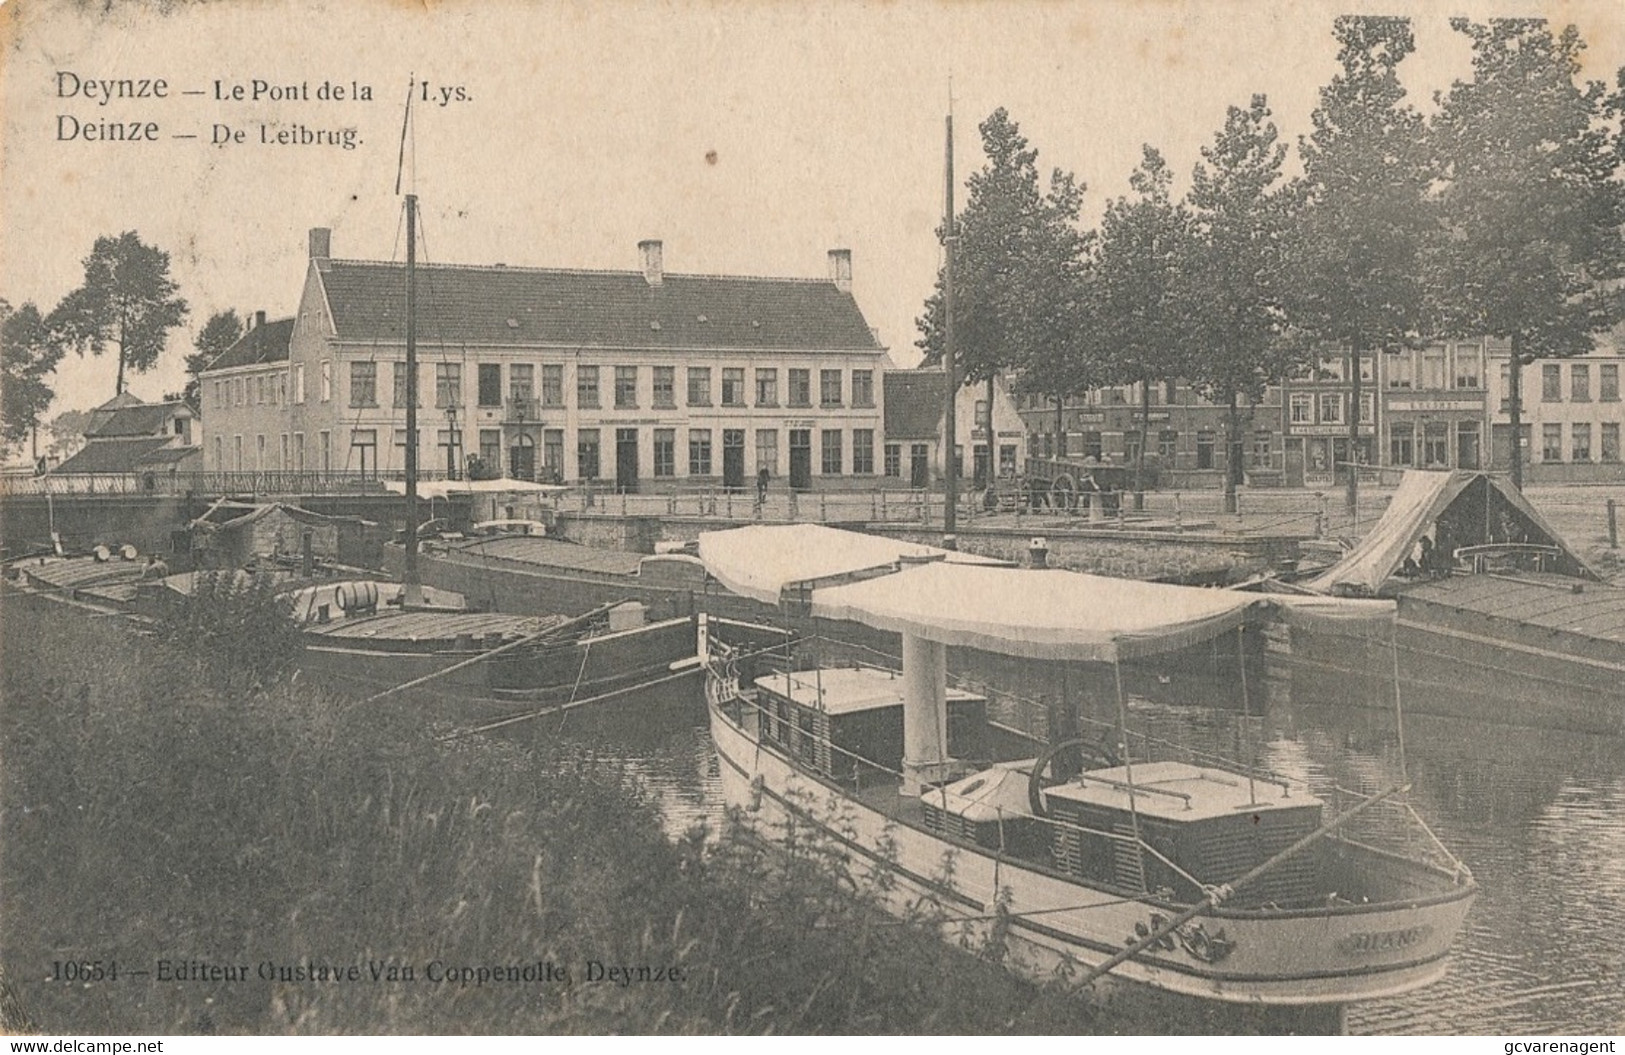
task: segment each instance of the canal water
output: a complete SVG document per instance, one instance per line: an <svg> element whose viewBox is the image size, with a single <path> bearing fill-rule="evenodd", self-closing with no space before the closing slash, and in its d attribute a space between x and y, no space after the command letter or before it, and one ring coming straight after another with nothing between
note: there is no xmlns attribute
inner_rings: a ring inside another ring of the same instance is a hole
<svg viewBox="0 0 1625 1055"><path fill-rule="evenodd" d="M1369 794L1409 779L1409 802L1476 877L1481 890L1442 982L1414 994L1350 1007L1348 1029L1355 1034L1610 1034L1625 1031L1625 740L1406 714L1402 735L1390 703L1342 698L1323 681L1295 686L1289 672L1277 671L1256 691L1252 715L1191 700L1130 700L1130 725L1160 738L1235 757L1251 757L1264 767L1322 788L1334 784ZM656 800L674 834L702 820L714 823L723 813L720 785L698 690L660 691L587 722L576 719L523 734L545 739L565 738L629 769Z"/></svg>

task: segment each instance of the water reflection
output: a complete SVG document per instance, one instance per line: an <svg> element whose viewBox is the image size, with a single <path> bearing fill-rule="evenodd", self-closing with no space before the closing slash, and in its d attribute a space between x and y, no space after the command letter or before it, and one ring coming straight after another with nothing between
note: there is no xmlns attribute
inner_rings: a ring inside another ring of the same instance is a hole
<svg viewBox="0 0 1625 1055"><path fill-rule="evenodd" d="M1398 724L1392 710L1351 707L1324 683L1294 685L1291 675L1280 671L1261 687L1266 703L1255 716L1189 701L1153 703L1137 697L1130 701L1131 725L1160 738L1247 760L1325 791L1335 785L1368 795L1409 779L1409 800L1448 847L1470 866L1482 889L1444 981L1418 993L1350 1008L1349 1027L1355 1033L1614 1033L1625 1029L1625 760L1621 739L1416 715L1405 717L1402 757ZM666 691L596 717L514 735L566 738L635 772L659 804L674 835L698 820L719 818L722 800L699 691L690 686L679 692ZM1108 718L1116 705L1090 702L1088 713Z"/></svg>

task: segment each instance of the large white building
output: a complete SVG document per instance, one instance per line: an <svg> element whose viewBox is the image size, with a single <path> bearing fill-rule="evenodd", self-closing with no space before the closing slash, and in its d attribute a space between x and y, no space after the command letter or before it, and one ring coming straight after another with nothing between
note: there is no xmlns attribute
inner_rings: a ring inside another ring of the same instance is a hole
<svg viewBox="0 0 1625 1055"><path fill-rule="evenodd" d="M419 463L426 475L464 472L476 457L485 469L520 478L602 482L617 488L747 486L761 467L803 490L881 474L880 386L888 358L851 295L851 252L831 250L828 275L818 280L667 274L660 241L640 242L641 270L608 271L433 265L418 268ZM339 472L400 475L405 460L405 270L402 264L333 259L328 229L310 231L307 279L294 319L258 325L202 375L205 416L210 420L207 467L227 471Z"/></svg>
<svg viewBox="0 0 1625 1055"><path fill-rule="evenodd" d="M1524 367L1521 378L1522 425L1526 479L1538 482L1581 482L1625 479L1625 464L1622 460L1621 432L1625 425L1625 404L1621 400L1621 375L1625 370L1625 326L1598 338L1593 352L1586 356L1538 360ZM1508 398L1510 393L1510 351L1503 348L1501 355L1492 357L1490 405L1492 420L1491 468L1503 470L1510 468L1512 443Z"/></svg>

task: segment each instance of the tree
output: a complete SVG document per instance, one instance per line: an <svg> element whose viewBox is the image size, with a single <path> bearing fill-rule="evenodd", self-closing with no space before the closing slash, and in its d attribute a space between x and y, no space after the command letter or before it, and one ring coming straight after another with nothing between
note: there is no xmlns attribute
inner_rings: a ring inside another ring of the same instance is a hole
<svg viewBox="0 0 1625 1055"><path fill-rule="evenodd" d="M1367 352L1410 343L1422 319L1423 295L1419 257L1426 227L1424 193L1428 180L1421 117L1406 103L1397 67L1416 47L1408 18L1346 15L1334 20L1341 70L1320 92L1311 135L1299 142L1305 175L1295 187L1298 210L1291 264L1290 313L1297 328L1312 340L1345 350L1352 387L1349 427L1348 504L1352 512L1358 500L1359 427L1362 401L1361 365Z"/></svg>
<svg viewBox="0 0 1625 1055"><path fill-rule="evenodd" d="M233 308L211 315L195 340L196 353L186 356L185 364L188 380L181 398L196 410L201 410L201 388L200 375L210 364L239 340L244 331L244 325Z"/></svg>
<svg viewBox="0 0 1625 1055"><path fill-rule="evenodd" d="M1071 175L1058 169L1051 173L1048 190L1041 192L1036 164L1037 154L1002 107L979 126L987 164L968 178L968 201L958 217L958 238L955 251L955 345L957 370L966 382L987 381L1000 373L1048 358L1061 332L1067 302L1077 299L1070 282L1084 251L1085 237L1077 227L1084 189ZM941 361L943 349L943 275L939 272L936 288L917 323L921 335L917 342L928 364Z"/></svg>
<svg viewBox="0 0 1625 1055"><path fill-rule="evenodd" d="M169 278L169 254L144 244L133 230L116 237L97 238L90 256L84 259L84 284L69 293L51 314L48 323L77 354L101 355L112 344L118 355L115 396L124 392L126 370L141 373L153 368L163 351L168 331L183 322L189 309L185 300L176 296L179 287Z"/></svg>
<svg viewBox="0 0 1625 1055"><path fill-rule="evenodd" d="M1202 152L1188 197L1194 227L1180 276L1180 298L1192 335L1192 346L1202 350L1188 365L1188 377L1208 398L1227 405L1226 509L1232 511L1242 474L1239 398L1259 401L1267 385L1296 366L1290 344L1282 340L1281 245L1288 213L1280 181L1286 146L1281 144L1264 95L1254 95L1248 108L1229 107L1224 128Z"/></svg>
<svg viewBox="0 0 1625 1055"><path fill-rule="evenodd" d="M1170 199L1172 173L1159 151L1145 144L1141 163L1130 179L1134 196L1114 199L1106 208L1093 261L1093 318L1105 361L1104 382L1133 382L1141 385L1140 440L1134 483L1136 506L1140 505L1147 440L1151 386L1158 381L1170 381L1187 373L1188 329L1176 291L1176 275L1188 249L1191 232L1190 212Z"/></svg>
<svg viewBox="0 0 1625 1055"><path fill-rule="evenodd" d="M1441 336L1496 336L1510 341L1509 403L1513 481L1522 487L1521 368L1539 357L1584 354L1593 348L1593 335L1620 320L1622 304L1614 284L1625 272L1625 189L1617 170L1622 158L1607 134L1609 100L1602 82L1576 83L1583 45L1573 25L1556 35L1542 19L1493 19L1484 25L1456 17L1450 25L1473 41L1473 80L1453 84L1430 128L1438 170L1441 237L1429 261L1438 280L1433 296Z"/></svg>
<svg viewBox="0 0 1625 1055"><path fill-rule="evenodd" d="M47 453L60 460L70 457L86 444L86 433L92 422L92 416L88 411L68 410L54 416L44 425L49 439Z"/></svg>
<svg viewBox="0 0 1625 1055"><path fill-rule="evenodd" d="M36 306L31 301L14 310L8 302L0 299L0 441L8 451L26 439L32 439L32 457L38 459L38 431L41 418L54 398L54 392L46 381L64 354L63 348L50 331Z"/></svg>

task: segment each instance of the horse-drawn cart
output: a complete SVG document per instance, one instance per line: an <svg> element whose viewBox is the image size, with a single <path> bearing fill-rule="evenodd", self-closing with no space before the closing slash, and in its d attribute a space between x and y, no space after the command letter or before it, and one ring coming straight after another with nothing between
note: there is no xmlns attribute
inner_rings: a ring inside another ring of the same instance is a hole
<svg viewBox="0 0 1625 1055"><path fill-rule="evenodd" d="M1105 515L1116 515L1124 495L1135 487L1135 467L1100 463L1092 459L1072 458L1029 458L1020 484L1029 508L1071 512L1078 511L1094 513L1096 502ZM1155 487L1156 469L1147 465L1140 481L1142 488Z"/></svg>

